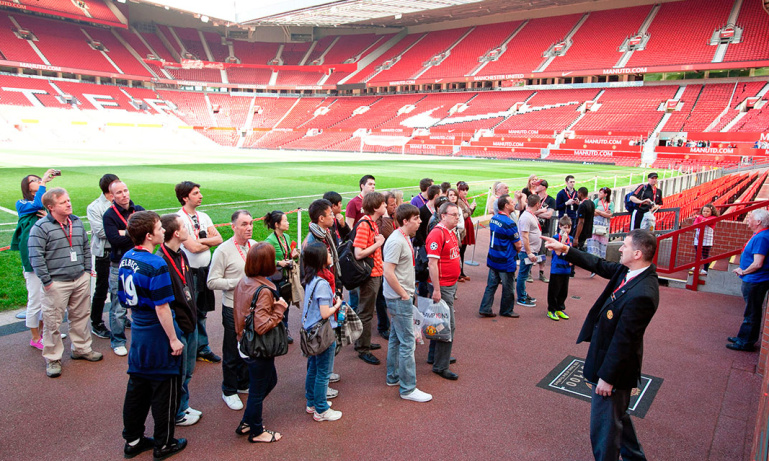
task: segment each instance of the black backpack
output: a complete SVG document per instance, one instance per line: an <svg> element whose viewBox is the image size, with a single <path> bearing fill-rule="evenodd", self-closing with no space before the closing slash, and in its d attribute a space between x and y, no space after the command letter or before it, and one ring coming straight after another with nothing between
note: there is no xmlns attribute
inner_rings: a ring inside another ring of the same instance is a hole
<svg viewBox="0 0 769 461"><path fill-rule="evenodd" d="M631 201L630 198L638 193L642 189L646 189L646 184L638 187L637 189L626 194L624 201L625 206L625 210L630 213L638 209L639 209L639 205Z"/></svg>
<svg viewBox="0 0 769 461"><path fill-rule="evenodd" d="M353 245L358 226L365 220L361 219L352 230L348 239L338 247L339 262L341 273L341 279L342 283L346 289L351 290L357 288L365 282L371 275L374 264L373 255L359 260L356 259ZM367 219L366 221L373 232L373 224Z"/></svg>

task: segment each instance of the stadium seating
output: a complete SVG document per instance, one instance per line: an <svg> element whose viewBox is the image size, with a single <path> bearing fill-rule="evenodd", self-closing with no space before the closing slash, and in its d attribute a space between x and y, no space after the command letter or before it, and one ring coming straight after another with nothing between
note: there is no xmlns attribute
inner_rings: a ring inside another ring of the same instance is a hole
<svg viewBox="0 0 769 461"><path fill-rule="evenodd" d="M718 116L727 107L735 84L711 84L705 85L696 102L695 107L682 127L682 131L704 131Z"/></svg>
<svg viewBox="0 0 769 461"><path fill-rule="evenodd" d="M279 45L278 43L252 42L246 42L238 40L233 40L233 47L235 55L243 64L256 64L265 65L269 63L272 59L276 57Z"/></svg>
<svg viewBox="0 0 769 461"><path fill-rule="evenodd" d="M0 12L0 55L6 60L18 61L37 64L43 64L43 62L26 40L20 39L12 32L17 29L10 19L11 16L7 15L3 12Z"/></svg>
<svg viewBox="0 0 769 461"><path fill-rule="evenodd" d="M468 31L468 27L467 28L453 29L429 32L419 43L419 45L412 48L402 55L401 59L390 68L381 72L370 81L374 82L383 82L403 80L413 78L418 73L425 69L423 64L435 56L445 51ZM423 34L413 34L419 36Z"/></svg>
<svg viewBox="0 0 769 461"><path fill-rule="evenodd" d="M158 94L164 99L173 102L178 108L175 112L184 122L191 126L209 127L216 126L212 117L211 111L202 93L162 90L158 90Z"/></svg>
<svg viewBox="0 0 769 461"><path fill-rule="evenodd" d="M254 109L253 120L251 126L254 128L263 128L270 129L279 127L278 123L297 101L297 98L284 97L282 98L270 98L256 97L254 103Z"/></svg>
<svg viewBox="0 0 769 461"><path fill-rule="evenodd" d="M303 43L285 43L281 56L284 65L299 65L302 60L307 53L311 45L310 41Z"/></svg>
<svg viewBox="0 0 769 461"><path fill-rule="evenodd" d="M18 3L48 10L62 12L82 20L87 21L94 19L103 22L116 24L120 24L120 22L111 10L100 0L81 0L86 7L80 8L70 1L52 0L18 0Z"/></svg>
<svg viewBox="0 0 769 461"><path fill-rule="evenodd" d="M161 59L168 62L177 62L177 61L166 47L161 40L156 34L144 32L141 35L155 53L156 56Z"/></svg>
<svg viewBox="0 0 769 461"><path fill-rule="evenodd" d="M307 65L312 65L313 62L322 56L324 52L328 50L329 46L332 44L336 37L334 36L327 36L317 40L316 44L305 63Z"/></svg>
<svg viewBox="0 0 769 461"><path fill-rule="evenodd" d="M362 34L360 35L350 35L340 36L338 41L333 45L324 58L324 63L328 64L337 63L343 63L349 59L351 59L362 53L368 49L368 51L360 57L364 57L375 49L374 44L381 45L387 42L393 35L390 34L382 36L373 34Z"/></svg>
<svg viewBox="0 0 769 461"><path fill-rule="evenodd" d="M323 72L308 72L292 70L279 70L276 85L317 85L319 81L323 76Z"/></svg>
<svg viewBox="0 0 769 461"><path fill-rule="evenodd" d="M232 68L228 68L227 71L228 82L235 84L267 85L269 83L272 73L271 69Z"/></svg>
<svg viewBox="0 0 769 461"><path fill-rule="evenodd" d="M729 106L730 108L721 118L717 124L710 131L718 132L727 126L740 112L737 107L743 103L746 98L755 96L764 86L765 82L748 82L744 83L739 83L735 85L735 91Z"/></svg>
<svg viewBox="0 0 769 461"><path fill-rule="evenodd" d="M184 46L185 50L190 53L195 57L189 59L196 59L205 61L209 61L203 45L200 39L197 29L176 27L175 26L174 31ZM166 35L172 43L176 43L173 39L167 35Z"/></svg>
<svg viewBox="0 0 769 461"><path fill-rule="evenodd" d="M564 71L582 69L593 69L612 68L619 60L623 54L617 50L626 37L634 35L639 29L651 10L651 6L644 6L614 10L591 12L588 18L572 38L573 43L564 56L559 56L547 67L546 71Z"/></svg>
<svg viewBox="0 0 769 461"><path fill-rule="evenodd" d="M499 46L509 36L513 33L520 24L520 21L476 26L472 32L455 47L451 51L449 56L437 66L433 66L424 73L420 78L436 78L453 77L457 78L469 75L471 71L479 65L479 58L490 50Z"/></svg>
<svg viewBox="0 0 769 461"><path fill-rule="evenodd" d="M215 62L225 62L230 54L228 46L222 44L222 38L219 34L212 32L203 32L203 36L204 36L209 49L210 50Z"/></svg>
<svg viewBox="0 0 769 461"><path fill-rule="evenodd" d="M27 15L15 15L14 17L22 28L32 31L39 39L35 44L52 65L114 73L118 72L100 52L90 47L86 36L83 31L92 29L86 26L80 26L59 21L46 19Z"/></svg>
<svg viewBox="0 0 769 461"><path fill-rule="evenodd" d="M391 48L384 53L367 66L359 71L348 83L358 83L365 82L374 77L377 72L377 68L387 61L393 60L399 56L408 48L423 36L423 34L411 34L404 37Z"/></svg>
<svg viewBox="0 0 769 461"><path fill-rule="evenodd" d="M44 107L55 108L72 108L68 105L65 105L55 98L59 94L50 84L46 79L20 77L0 75L0 105L25 106L31 107L35 105L25 96L20 92L4 90L2 88L9 88L38 90L45 93L38 93L34 96Z"/></svg>
<svg viewBox="0 0 769 461"><path fill-rule="evenodd" d="M231 96L228 94L220 94L212 93L208 95L212 106L213 115L218 127L231 127L239 129L244 127L246 121L248 109L251 105L253 97L249 96Z"/></svg>
<svg viewBox="0 0 769 461"><path fill-rule="evenodd" d="M533 19L528 22L507 46L507 51L496 61L489 62L477 75L482 76L489 76L516 73L530 73L539 67L544 60L543 54L551 45L565 37L583 15L580 14Z"/></svg>
<svg viewBox="0 0 769 461"><path fill-rule="evenodd" d="M720 0L689 0L682 2L663 3L648 30L650 37L644 50L634 52L626 67L653 66L693 63L708 63L712 61L717 47L708 45L713 32L726 24L733 2Z"/></svg>
<svg viewBox="0 0 769 461"><path fill-rule="evenodd" d="M199 82L216 82L221 83L222 81L220 71L215 69L185 69L173 67L167 67L166 65L165 70L172 75L174 79L181 80Z"/></svg>
<svg viewBox="0 0 769 461"><path fill-rule="evenodd" d="M106 52L107 56L119 67L122 73L132 75L147 77L152 77L151 73L145 68L143 64L136 59L128 50L109 30L96 28L88 28L87 31L92 38L102 43L109 51Z"/></svg>
<svg viewBox="0 0 769 461"><path fill-rule="evenodd" d="M660 121L664 113L658 110L661 103L673 97L678 89L678 86L670 86L648 87L637 87L617 89L613 88L606 89L597 102L602 106L595 112L590 111L574 126L573 130L592 130L625 131L630 127L636 131L651 132Z"/></svg>
<svg viewBox="0 0 769 461"><path fill-rule="evenodd" d="M527 102L530 111L523 113L517 113L507 119L495 128L495 132L502 133L512 130L526 130L557 131L563 130L581 115L577 110L582 103L592 99L598 94L599 90L593 89L581 89L579 90L557 90L539 91Z"/></svg>
<svg viewBox="0 0 769 461"><path fill-rule="evenodd" d="M730 44L727 49L724 59L725 62L733 61L764 60L769 59L769 14L763 9L760 1L751 0L749 1L743 1L737 23L743 30L743 37L741 43L737 44Z"/></svg>

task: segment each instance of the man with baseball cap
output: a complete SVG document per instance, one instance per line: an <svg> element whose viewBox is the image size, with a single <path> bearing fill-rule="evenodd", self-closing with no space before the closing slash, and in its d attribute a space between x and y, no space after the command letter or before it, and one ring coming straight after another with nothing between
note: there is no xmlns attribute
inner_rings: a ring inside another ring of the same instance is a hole
<svg viewBox="0 0 769 461"><path fill-rule="evenodd" d="M637 188L631 196L629 200L637 205L632 212L631 219L631 230L635 229L639 229L645 213L653 213L663 206L662 191L657 187L658 175L655 171L648 174L648 183L642 185Z"/></svg>

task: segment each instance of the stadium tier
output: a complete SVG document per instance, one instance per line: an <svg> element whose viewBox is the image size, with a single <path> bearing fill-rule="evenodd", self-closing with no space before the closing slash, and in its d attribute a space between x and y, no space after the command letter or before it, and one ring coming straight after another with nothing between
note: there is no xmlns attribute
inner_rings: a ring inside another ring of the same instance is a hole
<svg viewBox="0 0 769 461"><path fill-rule="evenodd" d="M127 28L122 24L96 26L33 15L7 8L0 11L0 56L17 75L0 75L0 105L131 113L175 117L180 126L194 127L194 132L227 147L360 150L600 162L627 164L651 163L717 165L738 163L741 157L765 156L766 137L747 135L769 131L769 110L765 110L768 83L765 79L709 80L659 82L587 78L584 83L551 89L544 85L518 87L521 82L545 74L540 83L565 83L551 75L568 76L597 69L618 69L721 62L760 63L769 61L769 16L757 0L685 0L660 4L408 33L370 33L335 35L332 29L307 41L263 42L223 36L217 32L167 24L148 24ZM90 1L86 10L107 17L118 18L106 3ZM18 76L34 65L51 67L35 76ZM180 91L179 87L225 87L227 91ZM80 73L93 75L91 83L78 81ZM357 91L339 89L336 85L347 85Z"/></svg>
<svg viewBox="0 0 769 461"><path fill-rule="evenodd" d="M245 93L213 93L114 86L65 80L0 75L0 105L33 107L43 112L49 109L175 116L179 126L194 127L196 132L224 146L291 149L391 151L437 155L458 155L640 165L646 141L667 113L667 101L680 93L680 112L672 112L662 133L687 133L687 144L660 142L652 164L659 166L679 167L726 166L740 163L743 157L764 159L769 153L763 132L769 129L769 111L746 109L746 103L767 88L765 83L754 82L730 84L661 85L648 87L466 92L365 96L258 97ZM12 116L7 121L12 125L25 124ZM723 128L719 131L704 131L705 126ZM686 126L698 126L697 132Z"/></svg>
<svg viewBox="0 0 769 461"><path fill-rule="evenodd" d="M279 43L229 39L223 44L221 34L192 28L157 24L142 28L141 38L127 31L105 4L97 1L85 2L89 14L102 10L118 23L113 27L96 28L60 20L39 18L11 8L0 11L0 56L7 61L38 64L137 77L228 84L271 85L285 87L322 84L329 89L340 83L365 83L369 86L391 86L393 82L477 81L486 79L533 78L560 74L565 77L580 71L614 69L652 69L661 66L722 63L758 63L769 59L769 16L757 0L685 0L660 4L405 34L327 35L312 41ZM234 71L238 65L303 66L286 70L274 80L249 76L248 72ZM180 65L187 59L226 64L225 69L236 75L222 77L221 72L194 72ZM340 68L329 77L318 76L318 65L330 66L351 63L355 71ZM151 55L171 69L167 72L139 62ZM722 33L739 38L730 42L720 38ZM376 53L377 59L365 59L370 53ZM82 10L72 4L63 9Z"/></svg>

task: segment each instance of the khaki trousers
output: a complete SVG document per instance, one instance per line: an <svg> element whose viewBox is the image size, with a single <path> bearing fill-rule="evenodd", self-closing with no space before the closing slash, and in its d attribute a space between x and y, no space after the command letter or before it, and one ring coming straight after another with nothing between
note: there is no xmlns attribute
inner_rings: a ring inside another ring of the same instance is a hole
<svg viewBox="0 0 769 461"><path fill-rule="evenodd" d="M43 333L43 357L48 361L61 360L64 348L60 332L60 328L66 310L68 312L69 330L72 350L79 353L87 353L91 351L91 333L89 324L90 316L90 274L84 272L81 277L70 282L53 281L44 295L42 303Z"/></svg>

